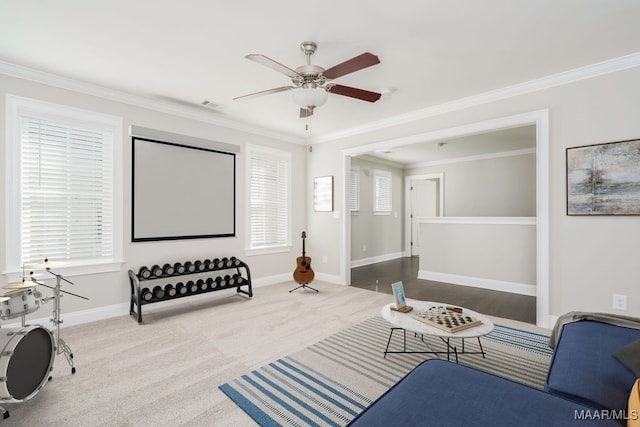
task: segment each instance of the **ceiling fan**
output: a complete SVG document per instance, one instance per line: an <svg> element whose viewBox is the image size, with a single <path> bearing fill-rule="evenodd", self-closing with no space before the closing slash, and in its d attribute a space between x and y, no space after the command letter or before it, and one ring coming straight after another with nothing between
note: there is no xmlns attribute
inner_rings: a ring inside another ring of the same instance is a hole
<svg viewBox="0 0 640 427"><path fill-rule="evenodd" d="M314 109L324 104L328 93L336 94L370 102L375 102L381 97L380 93L369 91L362 89L331 83L330 81L343 76L379 63L379 59L376 55L366 52L327 69L311 64L310 58L317 49L317 43L309 41L301 43L300 48L307 58L307 63L294 69L288 67L272 59L260 54L249 54L246 58L279 72L291 78L293 86L284 86L248 94L234 98L236 102L283 91L294 90L293 99L300 107L300 118L312 116Z"/></svg>

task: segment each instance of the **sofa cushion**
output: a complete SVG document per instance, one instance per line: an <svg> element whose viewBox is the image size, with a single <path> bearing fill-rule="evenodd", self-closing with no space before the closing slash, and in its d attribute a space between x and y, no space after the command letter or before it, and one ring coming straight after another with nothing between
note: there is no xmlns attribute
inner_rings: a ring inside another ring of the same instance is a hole
<svg viewBox="0 0 640 427"><path fill-rule="evenodd" d="M553 356L547 378L545 389L550 393L569 398L581 403L594 406L601 409L609 409L617 411L626 409L629 393L636 379L635 375L620 363L613 355L619 349L640 338L640 330L591 321L580 321L564 325Z"/></svg>
<svg viewBox="0 0 640 427"><path fill-rule="evenodd" d="M423 362L372 404L348 425L353 426L373 427L380 426L462 426L466 427L499 426L588 426L599 425L621 427L618 423L610 419L600 419L594 409L475 369L449 362L435 359Z"/></svg>

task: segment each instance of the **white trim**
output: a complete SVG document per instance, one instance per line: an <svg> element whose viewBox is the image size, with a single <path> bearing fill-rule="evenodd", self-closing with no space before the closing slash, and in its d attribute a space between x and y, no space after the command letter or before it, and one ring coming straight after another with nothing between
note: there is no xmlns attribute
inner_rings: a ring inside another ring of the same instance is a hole
<svg viewBox="0 0 640 427"><path fill-rule="evenodd" d="M373 155L364 154L366 155L359 156L359 160L361 160L382 165L399 169L401 169L406 168L404 164L372 156Z"/></svg>
<svg viewBox="0 0 640 427"><path fill-rule="evenodd" d="M550 313L550 183L550 171L549 110L542 110L536 120L536 188L537 248L537 265L536 269L537 279L537 294L536 317L538 326L548 328L548 321Z"/></svg>
<svg viewBox="0 0 640 427"><path fill-rule="evenodd" d="M531 296L536 296L536 286L531 284L527 284L490 279L466 276L454 274L436 272L424 270L419 270L418 275L418 279L442 282L450 284L474 287L524 295Z"/></svg>
<svg viewBox="0 0 640 427"><path fill-rule="evenodd" d="M98 85L67 78L3 61L0 61L0 74L6 75L56 87L125 104L199 121L230 129L288 142L300 144L308 144L306 140L298 136L252 125L215 115L216 111L209 108L199 111L199 105L187 106L182 106L176 103L132 94L103 87Z"/></svg>
<svg viewBox="0 0 640 427"><path fill-rule="evenodd" d="M364 266L380 262L388 261L393 260L404 257L403 251L394 253L365 258L360 259L351 261L351 268Z"/></svg>
<svg viewBox="0 0 640 427"><path fill-rule="evenodd" d="M437 179L439 180L439 216L444 217L444 172L437 173L416 175L409 175L405 176L405 224L404 228L405 232L405 251L404 249L405 256L410 256L413 254L412 245L411 199L411 191L412 181L416 180Z"/></svg>
<svg viewBox="0 0 640 427"><path fill-rule="evenodd" d="M293 273L283 273L277 275L267 276L259 278L252 278L252 287L257 288L267 286L284 282L293 282Z"/></svg>
<svg viewBox="0 0 640 427"><path fill-rule="evenodd" d="M6 75L127 104L212 124L231 129L299 144L322 143L404 124L436 116L514 97L640 66L640 51L631 54L513 85L418 110L313 138L307 138L247 124L215 115L215 110L208 109L201 111L197 110L198 106L188 107L174 103L127 93L17 65L4 61L0 61L0 74Z"/></svg>
<svg viewBox="0 0 640 427"><path fill-rule="evenodd" d="M121 271L124 260L117 260L112 262L105 262L82 265L81 264L65 267L53 268L52 272L68 277L115 272ZM3 271L2 274L7 275L7 282L18 282L22 280L21 278L23 273L22 270L16 270L12 271ZM42 271L41 279L51 279L55 277ZM33 272L38 273L38 270Z"/></svg>
<svg viewBox="0 0 640 427"><path fill-rule="evenodd" d="M129 302L106 306L66 313L64 313L64 323L61 324L61 328L93 322L116 317L123 316L131 317L132 324L137 323L135 319L129 315ZM243 298L248 298L243 295L238 294L233 288L203 294L193 295L150 304L143 305L143 321L146 314L181 304L190 304L216 300L229 297L235 295L239 295ZM284 274L255 279L252 279L252 289L259 288L283 282L292 281L292 276L289 274ZM50 316L46 317L33 319L27 319L27 324L39 324L45 326L49 325L50 321ZM12 328L22 326L20 321L14 323L2 324L3 328Z"/></svg>
<svg viewBox="0 0 640 427"><path fill-rule="evenodd" d="M537 230L536 254L537 270L537 325L543 327L548 327L550 302L549 297L550 278L549 215L549 176L550 172L549 143L549 109L535 111L468 124L399 138L389 141L377 142L356 147L342 150L343 162L343 177L348 173L348 169L344 169L345 165L350 166L350 156L364 154L382 147L406 145L440 140L527 125L536 124L536 187L537 201L536 206ZM341 244L341 261L340 266L341 280L345 283L350 283L350 248L351 219L345 210L347 193L345 181L343 178L343 189Z"/></svg>
<svg viewBox="0 0 640 427"><path fill-rule="evenodd" d="M511 150L511 151L492 153L472 156L439 160L426 162L414 163L405 166L405 169L428 167L449 164L483 160L510 157L537 153L535 148L526 148L528 149Z"/></svg>
<svg viewBox="0 0 640 427"><path fill-rule="evenodd" d="M315 273L315 279L317 280L335 284L345 285L341 281L341 277L337 275L333 275L325 273Z"/></svg>
<svg viewBox="0 0 640 427"><path fill-rule="evenodd" d="M271 254L291 252L292 248L292 245L281 245L283 246L278 246L263 248L245 248L244 252L246 256L251 256Z"/></svg>
<svg viewBox="0 0 640 427"><path fill-rule="evenodd" d="M188 135L184 135L135 125L129 125L129 136L165 142L169 142L182 145L188 145L220 151L228 153L240 153L241 150L239 145L226 143L208 139L200 138Z"/></svg>
<svg viewBox="0 0 640 427"><path fill-rule="evenodd" d="M276 149L262 146L247 144L245 148L245 180L246 184L245 199L245 255L255 255L275 253L290 251L293 246L292 240L293 208L293 184L292 180L293 174L293 155L291 151ZM282 244L272 246L251 248L251 223L250 219L251 215L251 193L250 189L251 183L251 160L254 153L262 153L267 156L276 157L283 159L287 162L288 168L287 183L287 207L288 217L286 242Z"/></svg>
<svg viewBox="0 0 640 427"><path fill-rule="evenodd" d="M535 226L538 220L534 217L431 217L429 218L423 218L419 219L419 223L460 224L471 224L494 225L528 225Z"/></svg>
<svg viewBox="0 0 640 427"><path fill-rule="evenodd" d="M405 124L452 112L457 111L539 91L571 83L640 66L640 51L631 54L540 78L448 102L373 122L313 138L309 142L316 143L328 142Z"/></svg>
<svg viewBox="0 0 640 427"><path fill-rule="evenodd" d="M90 264L74 263L72 267L60 269L67 276L113 272L121 269L123 255L124 216L123 207L123 121L122 117L16 95L6 94L6 139L5 206L21 206L21 201L19 176L21 167L20 146L10 142L18 141L20 128L18 122L22 114L33 114L50 120L64 122L86 122L98 128L113 132L113 172L113 257L108 260L103 260ZM17 281L21 263L18 248L21 242L21 234L20 230L21 214L18 209L10 209L5 212L6 248L6 261L4 274L8 276L9 281Z"/></svg>

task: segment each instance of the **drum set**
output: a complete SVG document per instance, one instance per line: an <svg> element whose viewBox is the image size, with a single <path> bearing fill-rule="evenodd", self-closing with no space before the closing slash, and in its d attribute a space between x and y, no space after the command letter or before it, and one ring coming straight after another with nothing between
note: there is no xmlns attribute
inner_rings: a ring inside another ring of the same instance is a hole
<svg viewBox="0 0 640 427"><path fill-rule="evenodd" d="M61 312L60 299L66 294L87 300L87 298L61 289L63 282L74 284L50 269L63 265L46 260L42 263L23 266L22 282L8 284L2 288L7 290L0 298L0 317L2 321L21 318L21 326L12 328L0 328L0 403L18 403L31 399L51 378L50 374L53 369L53 363L56 355L63 354L71 368L71 373L76 374L72 350L60 336ZM26 325L26 316L38 310L41 305L53 301L53 315L50 319L54 326L54 331L39 325ZM56 278L56 286L49 286L36 279L39 275L33 272L42 270ZM46 287L54 291L52 296L44 297L36 286ZM1 406L0 411L4 419L9 418L9 412ZM25 274L28 269L30 274Z"/></svg>

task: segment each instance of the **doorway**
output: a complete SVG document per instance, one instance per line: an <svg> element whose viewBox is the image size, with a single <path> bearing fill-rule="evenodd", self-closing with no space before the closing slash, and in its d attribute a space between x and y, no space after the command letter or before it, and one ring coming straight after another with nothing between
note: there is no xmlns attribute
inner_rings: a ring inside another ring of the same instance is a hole
<svg viewBox="0 0 640 427"><path fill-rule="evenodd" d="M419 238L419 223L422 218L435 217L439 217L444 216L444 173L437 173L431 174L407 176L405 179L405 224L409 225L405 231L405 253L410 256L418 256L420 243Z"/></svg>
<svg viewBox="0 0 640 427"><path fill-rule="evenodd" d="M537 219L536 236L536 324L541 327L547 327L554 322L550 317L550 282L550 221L549 206L550 202L549 187L549 110L545 109L447 128L346 149L342 150L342 175L347 178L350 172L351 156L361 155L381 148L440 141L446 139L521 126L536 125L536 193L536 215ZM351 228L347 197L349 193L348 179L342 179L342 193L343 199L341 212L341 243L340 282L347 285L351 283L350 258L351 249L350 242Z"/></svg>

